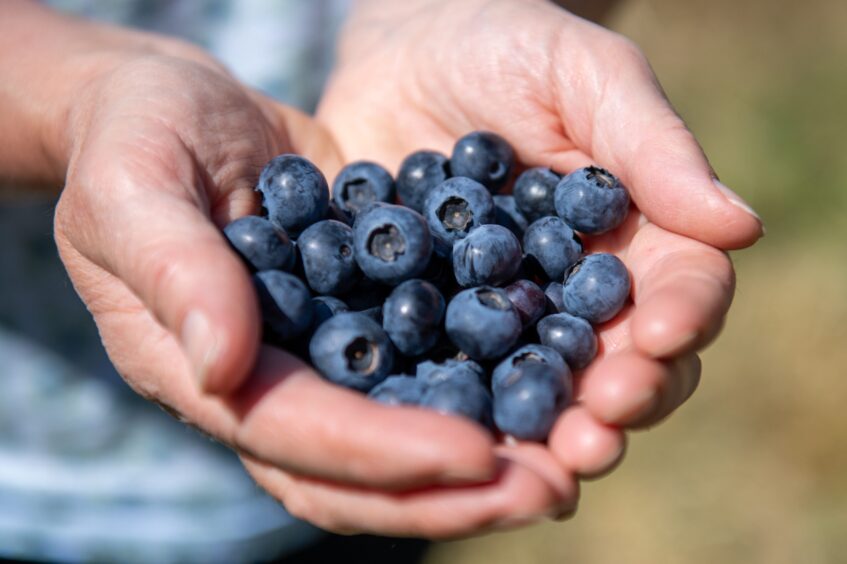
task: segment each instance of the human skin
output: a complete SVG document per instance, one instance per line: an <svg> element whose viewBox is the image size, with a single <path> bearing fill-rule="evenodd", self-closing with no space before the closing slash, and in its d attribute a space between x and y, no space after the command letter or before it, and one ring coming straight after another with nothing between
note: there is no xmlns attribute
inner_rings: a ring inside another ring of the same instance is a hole
<svg viewBox="0 0 847 564"><path fill-rule="evenodd" d="M448 14L442 2L359 3L343 36L339 65L315 120L245 88L204 52L176 40L62 17L34 3L9 0L0 4L0 138L16 140L0 148L0 178L21 185L63 187L56 212L54 238L75 287L93 315L110 358L132 389L236 450L255 479L294 514L330 530L447 538L520 525L548 516L570 516L577 504L579 478L602 475L621 459L627 428L651 425L669 414L694 392L701 368L695 351L716 336L731 300L734 273L724 250L752 244L761 234L761 223L716 188L702 152L665 101L649 68L630 42L541 1L468 1ZM259 313L249 277L219 231L233 219L259 210L252 187L264 162L284 151L304 154L333 176L343 162L368 157L395 170L404 154L425 146L446 151L457 136L480 127L504 133L525 163L565 171L595 161L620 174L644 215L634 213L619 231L588 241L588 250L614 252L631 268L635 304L600 331L601 355L578 382L579 405L567 411L555 425L548 444L499 444L473 423L412 408L386 407L329 384L288 353L259 345ZM498 81L471 72L495 68Z"/></svg>

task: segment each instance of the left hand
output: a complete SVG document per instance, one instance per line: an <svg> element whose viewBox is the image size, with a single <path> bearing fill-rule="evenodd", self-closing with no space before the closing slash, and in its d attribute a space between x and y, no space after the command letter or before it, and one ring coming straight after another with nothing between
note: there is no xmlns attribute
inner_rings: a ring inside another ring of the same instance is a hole
<svg viewBox="0 0 847 564"><path fill-rule="evenodd" d="M524 165L550 167L561 173L596 162L622 177L638 208L618 231L588 240L587 251L612 251L625 261L632 275L634 304L599 330L602 349L597 361L578 379L578 405L568 410L555 425L547 448L531 444L501 447L500 452L530 468L560 496L560 515L568 515L574 508L573 477L594 477L609 471L621 458L625 443L624 429L651 425L669 414L692 394L699 380L700 362L695 352L716 337L731 302L735 278L728 256L720 250L748 246L762 235L762 223L741 201L720 189L701 149L664 97L644 57L629 41L546 3L532 0L417 0L401 3L365 0L352 17L341 40L341 58L319 108L318 117L331 132L345 160L372 159L396 170L404 155L424 147L448 153L456 138L474 129L495 130L511 142ZM492 523L450 529L444 520L463 508L459 499L473 496L473 489L432 490L409 496L361 491L286 477L278 487L296 491L313 506L346 505L391 508L392 520L379 523L381 532L401 534L413 530L437 536L476 532ZM497 525L510 526L531 521L530 515ZM345 530L362 530L352 519Z"/></svg>

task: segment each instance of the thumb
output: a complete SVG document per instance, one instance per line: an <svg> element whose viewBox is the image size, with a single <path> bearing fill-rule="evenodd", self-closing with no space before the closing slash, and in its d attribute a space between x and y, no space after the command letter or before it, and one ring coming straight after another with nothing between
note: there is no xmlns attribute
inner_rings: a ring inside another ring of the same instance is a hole
<svg viewBox="0 0 847 564"><path fill-rule="evenodd" d="M142 181L128 179L131 175L120 172L111 174L101 168L91 184L72 183L64 191L56 216L67 239L84 256L122 281L162 326L178 340L192 368L201 390L211 393L227 393L238 387L247 376L255 361L260 337L260 320L256 296L248 273L190 190L166 178L144 177Z"/></svg>
<svg viewBox="0 0 847 564"><path fill-rule="evenodd" d="M590 128L581 143L594 160L618 174L630 190L634 202L650 221L666 229L723 249L736 249L751 245L764 234L762 220L742 198L718 181L699 144L669 103L647 61L639 49L626 39L613 35L604 56L608 74L601 94L583 98L596 101L597 105L589 110L592 117Z"/></svg>

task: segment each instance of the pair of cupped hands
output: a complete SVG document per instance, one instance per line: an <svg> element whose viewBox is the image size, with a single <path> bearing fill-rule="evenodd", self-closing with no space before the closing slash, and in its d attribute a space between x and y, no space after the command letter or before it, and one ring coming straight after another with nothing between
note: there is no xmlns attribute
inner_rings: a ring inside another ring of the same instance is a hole
<svg viewBox="0 0 847 564"><path fill-rule="evenodd" d="M741 199L718 182L700 147L666 100L645 58L630 41L549 4L516 0L450 2L362 4L348 22L340 40L340 58L315 115L310 117L245 87L206 53L174 40L127 32L126 46L115 29L104 33L108 49L83 54L89 79L67 115L67 178L56 213L55 232L60 254L77 289L93 315L112 361L135 391L235 450L254 479L294 515L329 530L438 538L462 536L574 514L580 481L607 473L623 458L627 431L656 424L684 402L697 387L701 367L696 353L718 334L732 298L735 274L725 250L751 246L763 233L761 221ZM224 224L260 208L253 186L263 165L279 153L294 152L312 159L330 178L345 162L368 158L396 171L403 156L423 147L448 152L457 137L477 128L503 134L526 166L546 166L563 173L595 162L621 177L637 206L620 230L586 240L588 252L613 252L627 264L633 279L632 303L615 320L599 329L600 355L576 381L576 404L562 415L546 444L499 443L474 423L414 408L386 407L322 380L312 369L288 353L260 344L260 316L250 276L221 234Z"/></svg>

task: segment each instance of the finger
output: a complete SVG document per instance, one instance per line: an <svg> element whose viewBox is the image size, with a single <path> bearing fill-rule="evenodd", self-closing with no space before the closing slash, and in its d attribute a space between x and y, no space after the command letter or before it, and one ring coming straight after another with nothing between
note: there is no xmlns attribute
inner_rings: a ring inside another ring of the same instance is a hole
<svg viewBox="0 0 847 564"><path fill-rule="evenodd" d="M735 280L731 262L726 254L706 245L662 230L649 224L634 239L627 256L634 280L634 297L636 306L630 321L630 334L636 347L648 355L658 358L667 358L704 347L717 335L721 328L733 296Z"/></svg>
<svg viewBox="0 0 847 564"><path fill-rule="evenodd" d="M665 362L668 366L667 375L658 387L659 395L653 410L649 411L639 418L632 421L628 427L635 429L650 427L660 422L671 414L693 395L699 385L701 373L701 363L699 357L695 354L691 353Z"/></svg>
<svg viewBox="0 0 847 564"><path fill-rule="evenodd" d="M696 386L692 384L699 376L699 362L693 353L679 360L664 361L648 358L636 351L627 351L600 359L588 368L579 382L577 392L580 403L602 424L624 427L640 427L664 417L690 396Z"/></svg>
<svg viewBox="0 0 847 564"><path fill-rule="evenodd" d="M718 181L699 144L669 103L644 56L636 46L621 37L592 26L590 32L600 53L590 64L603 65L604 78L596 80L576 80L571 70L560 74L566 107L579 107L584 115L591 116L588 122L577 120L568 124L578 146L593 157L596 162L617 174L628 187L637 206L651 221L667 229L724 249L735 249L749 246L764 234L761 219L740 197Z"/></svg>
<svg viewBox="0 0 847 564"><path fill-rule="evenodd" d="M64 212L56 215L66 221L70 215L78 228L64 230L73 244L83 255L121 280L153 314L159 323L179 339L192 365L194 377L202 390L218 393L233 390L243 381L252 365L258 347L260 322L254 289L247 272L203 209L206 205L192 188L184 186L175 175L153 171L138 174L121 167L102 167L97 176L79 175L77 182L91 182L90 186L74 186L63 195Z"/></svg>
<svg viewBox="0 0 847 564"><path fill-rule="evenodd" d="M405 488L436 483L447 484L477 482L490 479L495 470L493 439L481 426L461 418L447 416L418 408L387 406L374 402L362 395L328 383L302 362L281 351L266 347L260 355L256 370L247 385L226 403L240 421L233 440L239 449L298 474L389 489Z"/></svg>
<svg viewBox="0 0 847 564"><path fill-rule="evenodd" d="M511 528L535 522L550 514L558 503L558 494L532 470L506 458L501 459L499 472L492 481L474 486L440 487L395 494L380 491L345 487L336 484L297 477L246 457L245 466L257 482L275 497L281 500L291 514L327 530L343 534L370 533L392 536L408 536L442 539L458 538L490 529Z"/></svg>
<svg viewBox="0 0 847 564"><path fill-rule="evenodd" d="M521 442L514 444L503 444L498 446L496 451L500 456L511 459L532 470L548 484L558 495L558 503L550 515L553 519L562 520L574 515L577 509L579 494L579 485L573 474L563 469L551 452L546 446L532 442Z"/></svg>
<svg viewBox="0 0 847 564"><path fill-rule="evenodd" d="M626 443L626 438L623 432L618 429L602 424L583 406L577 405L568 409L562 414L551 432L548 442L551 451L565 469L584 478L595 478L611 471L622 458Z"/></svg>

